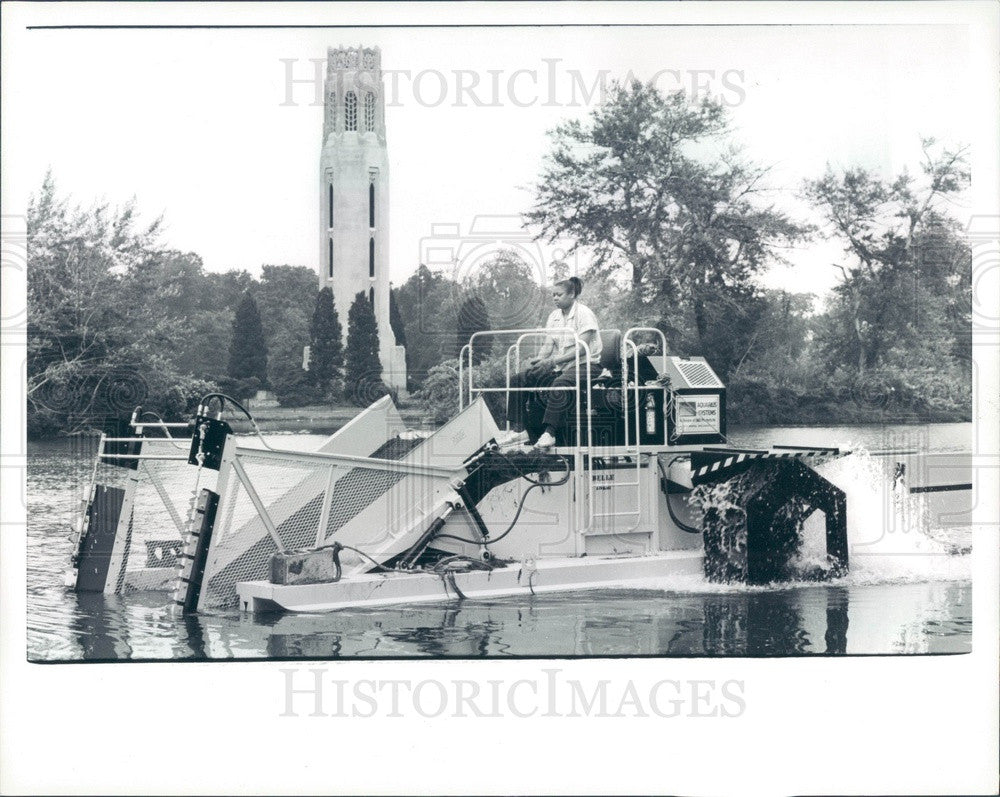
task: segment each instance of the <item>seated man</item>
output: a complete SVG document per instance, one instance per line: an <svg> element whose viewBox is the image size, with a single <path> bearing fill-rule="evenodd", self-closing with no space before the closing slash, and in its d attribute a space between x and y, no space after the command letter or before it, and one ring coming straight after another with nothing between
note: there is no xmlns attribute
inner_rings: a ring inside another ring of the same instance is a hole
<svg viewBox="0 0 1000 797"><path fill-rule="evenodd" d="M515 430L526 429L529 433L540 432L535 447L546 448L555 445L557 432L565 425L568 411L575 403L574 389L579 378L580 387L586 386L588 362L583 348L579 352L579 367L574 332L590 349L590 377L594 380L600 373L601 340L596 316L589 308L577 300L584 284L578 277L570 277L553 285L553 298L556 308L548 317L546 328L552 331L537 356L529 359L529 368L514 377L511 387L549 387L564 388L556 391L543 391L539 394L541 406L536 405L526 414L524 391L508 395L508 416Z"/></svg>

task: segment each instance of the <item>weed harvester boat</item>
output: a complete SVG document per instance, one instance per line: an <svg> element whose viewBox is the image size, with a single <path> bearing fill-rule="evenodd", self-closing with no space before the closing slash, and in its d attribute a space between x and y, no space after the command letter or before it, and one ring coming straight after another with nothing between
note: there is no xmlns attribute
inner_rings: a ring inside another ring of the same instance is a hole
<svg viewBox="0 0 1000 797"><path fill-rule="evenodd" d="M460 354L458 414L433 433L408 430L390 397L382 397L312 451L281 450L254 438L237 437L220 414L225 397L207 396L190 424L166 424L135 412L132 438L102 438L76 534L71 582L77 591L121 593L136 589L169 589L185 613L221 610L316 612L340 608L628 586L676 575L702 573L711 581L758 583L844 574L848 567L845 494L812 469L817 462L849 453L830 447L732 448L726 442L725 387L704 358L668 356L664 335L654 328L602 332L601 375L568 388L571 411L551 450L503 446L505 437L491 409L519 388L510 387L523 351L547 332L539 329L475 333ZM826 561L807 573L795 567L806 518L818 512L825 516ZM481 384L481 352L505 350L506 380L502 385ZM577 337L577 363L591 362L588 345ZM558 387L532 391L535 400L547 400Z"/></svg>

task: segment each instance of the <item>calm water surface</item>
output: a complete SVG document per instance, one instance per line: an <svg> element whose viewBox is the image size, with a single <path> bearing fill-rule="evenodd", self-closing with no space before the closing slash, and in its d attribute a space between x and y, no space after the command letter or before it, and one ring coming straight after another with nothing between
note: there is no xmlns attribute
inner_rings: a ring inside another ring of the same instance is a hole
<svg viewBox="0 0 1000 797"><path fill-rule="evenodd" d="M848 491L852 571L847 577L830 583L766 588L713 586L690 576L651 588L466 601L419 606L340 611L328 614L255 617L239 613L182 617L174 614L168 593L151 592L119 597L75 594L62 585L72 547L68 537L80 494L89 481L93 447L78 440L28 444L28 658L35 661L201 659L564 656L762 656L872 654L962 653L971 650L971 583L969 579L969 530L960 518L946 523L918 519L898 506L887 516L885 497L870 486L884 463L868 458L841 460L828 475ZM733 431L730 442L741 446L839 444L858 450L904 449L941 454L971 450L971 423L899 427L758 428ZM321 437L275 435L271 444L296 449L314 449Z"/></svg>

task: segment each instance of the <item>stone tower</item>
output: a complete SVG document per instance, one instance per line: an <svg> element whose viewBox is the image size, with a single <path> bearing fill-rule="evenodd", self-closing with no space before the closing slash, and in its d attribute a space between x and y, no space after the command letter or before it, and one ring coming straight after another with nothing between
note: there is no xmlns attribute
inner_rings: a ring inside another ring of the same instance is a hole
<svg viewBox="0 0 1000 797"><path fill-rule="evenodd" d="M405 349L396 345L389 321L389 179L380 48L347 47L328 48L325 84L325 103L320 168L320 247L319 288L331 286L346 342L348 312L358 291L366 294L373 306L378 325L383 382L404 393L406 385Z"/></svg>

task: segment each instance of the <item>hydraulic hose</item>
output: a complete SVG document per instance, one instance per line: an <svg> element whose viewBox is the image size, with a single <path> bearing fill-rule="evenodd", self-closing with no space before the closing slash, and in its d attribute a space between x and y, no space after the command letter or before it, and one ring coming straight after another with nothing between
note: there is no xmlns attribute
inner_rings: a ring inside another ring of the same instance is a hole
<svg viewBox="0 0 1000 797"><path fill-rule="evenodd" d="M496 452L518 471L519 475L531 485L524 493L521 498L515 515L508 527L499 535L490 539L472 540L454 535L442 533L438 533L434 539L450 539L475 545L483 545L488 546L500 541L512 531L517 522L524 507L527 496L537 487L558 486L568 483L571 471L569 464L565 457L559 456L565 465L564 475L560 481L548 482L533 479L501 452Z"/></svg>
<svg viewBox="0 0 1000 797"><path fill-rule="evenodd" d="M703 530L688 525L679 519L675 513L671 503L669 493L665 490L665 500L669 514L673 522L680 528L687 533L700 534ZM690 457L682 456L678 456L671 460L668 466L668 472L670 466L680 460L687 459Z"/></svg>
<svg viewBox="0 0 1000 797"><path fill-rule="evenodd" d="M226 394L218 392L213 392L207 394L200 399L199 404L199 410L203 407L207 407L208 403L213 399L217 398L220 402L220 414L224 406L224 402L228 401L245 415L250 422L255 433L265 448L273 450L264 439L263 435L251 413L238 401L232 397Z"/></svg>

